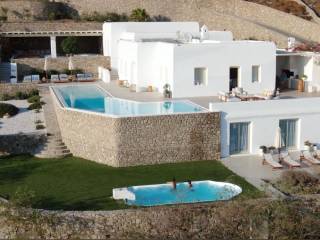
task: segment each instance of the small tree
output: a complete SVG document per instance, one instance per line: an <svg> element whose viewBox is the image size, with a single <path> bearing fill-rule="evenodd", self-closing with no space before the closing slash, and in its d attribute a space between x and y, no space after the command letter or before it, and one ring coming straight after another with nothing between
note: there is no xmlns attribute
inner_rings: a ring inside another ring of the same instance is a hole
<svg viewBox="0 0 320 240"><path fill-rule="evenodd" d="M78 52L78 39L75 37L71 36L66 38L62 41L61 46L62 49L65 54L74 54Z"/></svg>
<svg viewBox="0 0 320 240"><path fill-rule="evenodd" d="M150 21L150 17L148 13L147 13L145 9L137 8L138 9L133 9L130 16L130 20L132 21L141 22L145 22Z"/></svg>

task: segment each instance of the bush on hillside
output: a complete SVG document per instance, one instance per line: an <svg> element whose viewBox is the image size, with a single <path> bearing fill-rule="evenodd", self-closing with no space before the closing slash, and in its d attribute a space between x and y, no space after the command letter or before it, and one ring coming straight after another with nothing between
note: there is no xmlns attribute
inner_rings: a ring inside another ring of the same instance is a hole
<svg viewBox="0 0 320 240"><path fill-rule="evenodd" d="M21 91L17 91L15 95L15 99L19 100L23 100L28 98L29 96L30 95L26 92Z"/></svg>
<svg viewBox="0 0 320 240"><path fill-rule="evenodd" d="M1 118L6 115L9 115L10 117L16 115L19 111L19 109L13 105L11 104L4 103L0 103L0 118Z"/></svg>
<svg viewBox="0 0 320 240"><path fill-rule="evenodd" d="M45 5L44 8L43 12L43 16L44 20L48 20L52 21L55 20L70 19L77 20L79 19L79 15L77 10L76 10L66 3L60 2L53 2L55 1L50 2L49 0L43 0Z"/></svg>
<svg viewBox="0 0 320 240"><path fill-rule="evenodd" d="M140 22L144 22L151 21L151 19L149 15L145 9L137 8L138 9L133 9L131 13L130 18L131 21Z"/></svg>
<svg viewBox="0 0 320 240"><path fill-rule="evenodd" d="M40 101L36 101L38 102L35 102L29 105L28 110L40 110L45 103Z"/></svg>
<svg viewBox="0 0 320 240"><path fill-rule="evenodd" d="M105 22L125 22L129 20L127 15L123 13L124 14L120 14L112 12L103 13L99 13L95 11L93 14L85 14L80 18L85 21Z"/></svg>
<svg viewBox="0 0 320 240"><path fill-rule="evenodd" d="M320 194L320 180L313 176L307 172L303 171L289 171L282 173L282 174L279 180L278 180L276 184L279 188L281 190L288 193L295 194Z"/></svg>
<svg viewBox="0 0 320 240"><path fill-rule="evenodd" d="M7 93L4 93L0 95L0 101L6 101L11 100L15 97Z"/></svg>

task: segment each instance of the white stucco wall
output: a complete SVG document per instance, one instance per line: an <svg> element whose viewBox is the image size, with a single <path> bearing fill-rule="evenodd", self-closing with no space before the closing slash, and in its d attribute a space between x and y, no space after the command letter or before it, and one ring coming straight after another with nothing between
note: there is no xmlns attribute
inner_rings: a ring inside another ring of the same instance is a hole
<svg viewBox="0 0 320 240"><path fill-rule="evenodd" d="M229 154L229 135L230 123L237 122L250 122L250 145L249 154L258 154L260 146L273 146L275 142L276 132L279 125L279 120L284 119L298 119L297 138L297 149L302 149L305 141L308 140L314 143L320 144L320 127L316 124L320 122L320 111L319 107L320 103L320 98L302 98L298 99L287 99L263 101L249 102L212 103L209 110L216 111L221 111L221 153L222 157L227 157Z"/></svg>
<svg viewBox="0 0 320 240"><path fill-rule="evenodd" d="M216 95L220 91L229 91L229 71L230 67L239 67L239 87L243 87L246 92L253 93L261 93L265 90L275 90L276 62L275 53L276 49L274 44L270 42L238 41L233 42L222 42L203 44L190 44L176 45L174 52L174 76L173 97L179 98L182 97L190 97L211 96ZM205 86L194 86L194 68L203 67L208 68L208 84ZM261 75L260 82L252 83L252 65L261 65Z"/></svg>
<svg viewBox="0 0 320 240"><path fill-rule="evenodd" d="M199 32L199 24L196 22L114 22L110 23L103 23L103 48L104 56L111 56L111 67L117 70L118 58L118 43L121 38L121 35L126 32L137 33L153 33L157 35L157 33L164 33L164 37L168 32L168 34L172 33L176 33L177 31L186 32Z"/></svg>

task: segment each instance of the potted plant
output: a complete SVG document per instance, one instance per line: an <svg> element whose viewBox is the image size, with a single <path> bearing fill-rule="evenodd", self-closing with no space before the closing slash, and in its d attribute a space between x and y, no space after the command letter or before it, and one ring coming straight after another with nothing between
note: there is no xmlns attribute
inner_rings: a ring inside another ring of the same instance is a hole
<svg viewBox="0 0 320 240"><path fill-rule="evenodd" d="M163 88L164 91L163 92L164 97L167 98L171 98L172 96L172 91L171 93L170 85L169 84L165 84Z"/></svg>
<svg viewBox="0 0 320 240"><path fill-rule="evenodd" d="M303 74L301 78L304 82L305 81L308 79L308 76L304 74L304 76Z"/></svg>
<svg viewBox="0 0 320 240"><path fill-rule="evenodd" d="M267 153L267 149L268 150L266 146L260 146L259 151L260 149L259 154L259 155L263 156L262 155Z"/></svg>
<svg viewBox="0 0 320 240"><path fill-rule="evenodd" d="M310 151L313 146L313 144L311 142L307 140L307 141L304 142L304 148L302 148L306 151Z"/></svg>

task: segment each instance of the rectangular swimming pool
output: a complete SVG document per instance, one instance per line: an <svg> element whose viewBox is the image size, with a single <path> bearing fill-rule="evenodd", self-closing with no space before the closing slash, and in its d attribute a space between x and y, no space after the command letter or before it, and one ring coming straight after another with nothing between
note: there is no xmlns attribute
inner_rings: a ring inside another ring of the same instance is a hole
<svg viewBox="0 0 320 240"><path fill-rule="evenodd" d="M76 86L65 86L53 87L53 90L60 101L65 107L75 109L101 113L122 117L128 116L161 115L183 113L189 113L206 112L207 110L191 102L182 100L176 101L150 102L139 102L123 99L113 97L107 93L107 92L96 85L78 85Z"/></svg>

